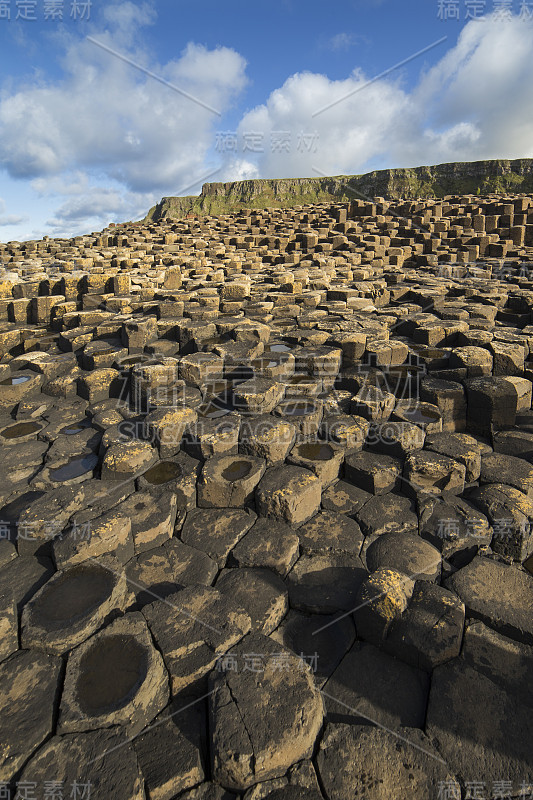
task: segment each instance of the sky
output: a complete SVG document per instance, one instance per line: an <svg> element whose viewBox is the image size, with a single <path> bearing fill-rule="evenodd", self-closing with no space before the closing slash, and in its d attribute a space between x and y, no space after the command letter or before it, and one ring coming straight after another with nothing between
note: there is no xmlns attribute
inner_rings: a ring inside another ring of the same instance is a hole
<svg viewBox="0 0 533 800"><path fill-rule="evenodd" d="M102 229L110 223L141 219L162 196L199 194L203 183L265 177L303 177L362 173L375 169L484 159L533 157L533 0L338 0L333 5L313 0L230 1L205 0L0 0L0 241L70 237Z"/></svg>

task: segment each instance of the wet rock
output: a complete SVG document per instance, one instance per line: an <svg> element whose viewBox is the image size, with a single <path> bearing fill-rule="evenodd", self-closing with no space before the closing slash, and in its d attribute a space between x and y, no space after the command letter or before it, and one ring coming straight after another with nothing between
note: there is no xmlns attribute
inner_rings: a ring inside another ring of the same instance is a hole
<svg viewBox="0 0 533 800"><path fill-rule="evenodd" d="M83 642L103 625L125 610L127 595L126 577L118 561L108 556L98 561L90 561L56 573L34 596L24 608L21 620L21 642L23 648L41 650L48 653L61 655Z"/></svg>
<svg viewBox="0 0 533 800"><path fill-rule="evenodd" d="M447 456L429 451L418 451L409 455L406 459L404 467L404 490L415 496L418 492L425 493L438 494L444 491L458 494L463 493L466 470L464 465Z"/></svg>
<svg viewBox="0 0 533 800"><path fill-rule="evenodd" d="M44 376L35 372L19 370L19 371L0 380L0 407L4 407L7 410L13 407L24 398L39 392L44 380Z"/></svg>
<svg viewBox="0 0 533 800"><path fill-rule="evenodd" d="M214 667L218 658L238 642L250 629L250 617L243 611L226 595L210 587L191 586L171 595L163 601L157 601L146 606L142 610L157 645L163 656L170 678L171 693L174 695L199 681Z"/></svg>
<svg viewBox="0 0 533 800"><path fill-rule="evenodd" d="M67 664L58 722L58 733L69 733L122 724L129 735L135 735L151 722L168 701L169 693L168 676L160 653L154 647L145 621L140 613L132 613L119 618L71 652Z"/></svg>
<svg viewBox="0 0 533 800"><path fill-rule="evenodd" d="M177 503L180 510L193 510L196 506L196 486L201 467L201 462L184 452L180 452L174 457L157 462L138 477L136 483L138 489L153 495L152 502L157 503L157 498L164 492L168 492L176 496Z"/></svg>
<svg viewBox="0 0 533 800"><path fill-rule="evenodd" d="M28 650L19 650L0 665L0 679L2 687L0 704L0 780L9 782L41 743L52 733L60 684L61 658Z"/></svg>
<svg viewBox="0 0 533 800"><path fill-rule="evenodd" d="M283 775L292 764L311 755L323 718L323 704L309 669L302 666L302 662L288 651L280 653L278 644L258 634L250 634L229 654L236 669L212 673L210 680L214 692L210 699L210 714L212 733L212 765L214 778L229 789L244 790L254 783ZM251 654L258 656L253 669L245 669ZM280 669L281 655L289 668Z"/></svg>
<svg viewBox="0 0 533 800"><path fill-rule="evenodd" d="M344 457L344 449L336 444L317 441L319 442L299 442L294 445L289 454L287 459L288 463L303 467L314 473L319 479L323 487L331 485L338 477Z"/></svg>

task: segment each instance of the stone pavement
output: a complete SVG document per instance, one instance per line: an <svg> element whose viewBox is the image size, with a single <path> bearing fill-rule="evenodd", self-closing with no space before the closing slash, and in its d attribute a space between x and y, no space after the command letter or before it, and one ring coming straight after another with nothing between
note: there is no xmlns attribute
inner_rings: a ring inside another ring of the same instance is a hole
<svg viewBox="0 0 533 800"><path fill-rule="evenodd" d="M533 314L533 197L493 195L391 203L384 200L245 211L233 215L125 224L69 240L0 244L0 626L0 797L179 800L391 800L499 799L533 797Z"/></svg>

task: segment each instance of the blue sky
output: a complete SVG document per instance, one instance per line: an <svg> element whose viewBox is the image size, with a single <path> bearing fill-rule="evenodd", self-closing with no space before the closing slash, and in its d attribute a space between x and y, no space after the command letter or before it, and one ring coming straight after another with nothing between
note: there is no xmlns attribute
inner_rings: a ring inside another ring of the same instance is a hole
<svg viewBox="0 0 533 800"><path fill-rule="evenodd" d="M73 0L0 0L0 240L71 236L100 229L112 221L139 219L162 195L199 193L203 181L359 173L378 168L489 158L533 157L533 0L344 0L329 7L322 2L182 2L178 0L108 2Z"/></svg>

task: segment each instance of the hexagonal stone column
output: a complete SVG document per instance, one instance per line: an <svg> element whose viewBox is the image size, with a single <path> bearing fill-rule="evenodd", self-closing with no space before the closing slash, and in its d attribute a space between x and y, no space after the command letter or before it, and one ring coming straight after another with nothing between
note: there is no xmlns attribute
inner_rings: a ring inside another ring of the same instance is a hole
<svg viewBox="0 0 533 800"><path fill-rule="evenodd" d="M22 650L17 652L0 665L0 684L2 688L0 701L0 781L9 781L20 769L32 753L52 732L56 700L58 695L61 669L61 658L27 650Z"/></svg>
<svg viewBox="0 0 533 800"><path fill-rule="evenodd" d="M112 797L123 800L145 800L144 782L133 746L123 731L115 728L108 730L103 729L54 737L45 744L26 765L20 777L20 783L38 784L36 790L41 792L46 785L52 786L54 782L59 782L65 792L75 791L72 784L77 784L79 792L84 792L87 797L99 798ZM85 788L89 784L89 795Z"/></svg>
<svg viewBox="0 0 533 800"><path fill-rule="evenodd" d="M259 634L250 634L228 654L221 666L227 671L214 671L209 678L214 692L210 699L210 712L212 735L212 765L214 778L225 787L241 791L258 782L283 775L292 764L310 756L322 724L323 716L323 703L309 668L298 658L275 642Z"/></svg>
<svg viewBox="0 0 533 800"><path fill-rule="evenodd" d="M113 444L107 449L102 463L101 474L102 479L121 481L136 477L145 471L157 461L157 451L150 443L135 439Z"/></svg>
<svg viewBox="0 0 533 800"><path fill-rule="evenodd" d="M21 621L21 642L23 648L32 648L60 655L77 646L90 636L108 620L125 609L127 597L126 577L119 562L107 555L98 562L94 561L86 562L55 574L34 596L23 610Z"/></svg>
<svg viewBox="0 0 533 800"><path fill-rule="evenodd" d="M294 442L296 434L296 426L285 420L279 419L269 414L263 414L243 421L240 431L239 452L263 458L272 465L282 463Z"/></svg>
<svg viewBox="0 0 533 800"><path fill-rule="evenodd" d="M289 453L288 462L306 468L313 472L319 479L323 487L328 487L338 478L345 452L343 448L331 442L323 442L319 441L315 442L297 442Z"/></svg>
<svg viewBox="0 0 533 800"><path fill-rule="evenodd" d="M143 617L138 611L118 619L71 652L68 660L58 722L58 733L66 733L116 725L123 725L130 736L136 734L146 726L168 702L169 694L168 676L160 653L154 648L149 630Z"/></svg>
<svg viewBox="0 0 533 800"><path fill-rule="evenodd" d="M217 658L238 642L250 629L250 617L230 598L210 587L193 586L171 595L164 601L157 601L143 608L142 613L145 617L156 642L163 655L170 677L172 694L176 694L203 678L216 663Z"/></svg>
<svg viewBox="0 0 533 800"><path fill-rule="evenodd" d="M253 503L254 491L265 471L266 465L264 460L250 456L242 455L215 456L205 461L197 487L199 507L242 507Z"/></svg>
<svg viewBox="0 0 533 800"><path fill-rule="evenodd" d="M444 785L453 793L449 797L460 797L460 786L448 767L428 738L420 730L403 728L401 737L395 736L393 732L366 725L328 724L317 758L317 768L327 796L339 800L354 800L354 786L358 786L358 793L367 800L381 800L386 797L409 798L413 800L425 800L432 797L437 797L440 787Z"/></svg>
<svg viewBox="0 0 533 800"><path fill-rule="evenodd" d="M274 517L293 525L298 525L308 520L316 513L320 506L322 485L319 479L309 470L295 466L284 466L278 469L269 470L263 477L256 488L256 504L258 512L261 516Z"/></svg>

